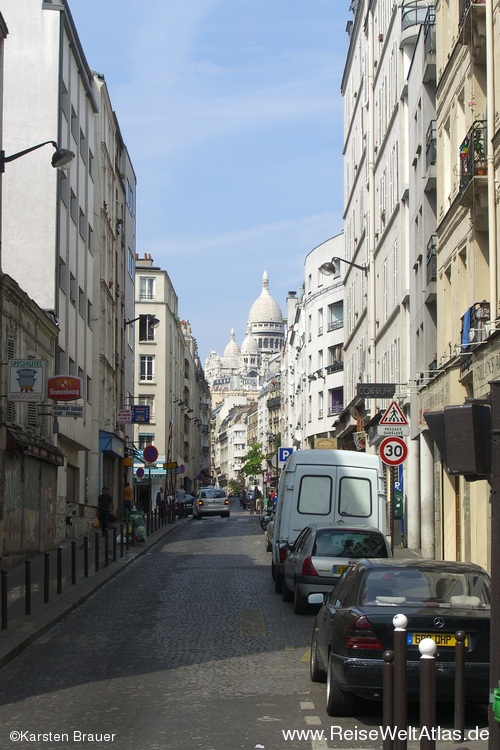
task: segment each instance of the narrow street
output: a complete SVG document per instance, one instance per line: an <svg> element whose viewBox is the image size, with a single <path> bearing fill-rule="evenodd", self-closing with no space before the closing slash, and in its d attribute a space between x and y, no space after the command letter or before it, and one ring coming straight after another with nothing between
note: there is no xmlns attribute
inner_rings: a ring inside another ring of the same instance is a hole
<svg viewBox="0 0 500 750"><path fill-rule="evenodd" d="M231 517L186 522L87 601L2 670L0 719L2 747L110 747L120 750L218 750L295 748L314 750L337 747L377 747L382 743L347 741L338 735L331 740L331 727L377 729L381 721L381 704L361 705L362 716L338 721L325 714L325 686L309 682L308 651L313 615L295 616L290 606L274 593L270 572L270 561L257 517L242 511L233 499ZM324 741L306 735L285 739L286 730L325 730Z"/></svg>

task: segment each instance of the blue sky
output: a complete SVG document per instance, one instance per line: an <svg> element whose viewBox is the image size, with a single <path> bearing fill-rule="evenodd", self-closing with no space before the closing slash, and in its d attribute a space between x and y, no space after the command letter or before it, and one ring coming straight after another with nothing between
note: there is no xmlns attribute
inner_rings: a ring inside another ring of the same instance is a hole
<svg viewBox="0 0 500 750"><path fill-rule="evenodd" d="M151 254L156 264L168 271L178 297L180 317L190 321L203 362L211 349L222 354L234 327L237 344L243 343L250 306L260 294L263 270L269 273L270 291L285 313L287 292L298 288L304 278L304 259L312 249L342 230L342 169L343 108L340 87L347 47L348 0L151 0L147 3L126 0L68 0L89 67L103 73L137 177L137 252Z"/></svg>

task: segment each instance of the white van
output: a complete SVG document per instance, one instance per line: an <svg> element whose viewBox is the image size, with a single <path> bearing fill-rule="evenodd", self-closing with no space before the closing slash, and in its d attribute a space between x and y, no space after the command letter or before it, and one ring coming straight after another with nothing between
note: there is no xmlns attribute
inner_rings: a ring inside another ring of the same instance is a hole
<svg viewBox="0 0 500 750"><path fill-rule="evenodd" d="M272 557L272 572L276 593L281 591L283 576L283 564L286 554L283 545L292 544L305 526L312 523L319 525L342 524L376 527L386 535L386 497L383 466L378 456L355 451L323 449L307 449L293 452L288 459L281 473L273 532Z"/></svg>

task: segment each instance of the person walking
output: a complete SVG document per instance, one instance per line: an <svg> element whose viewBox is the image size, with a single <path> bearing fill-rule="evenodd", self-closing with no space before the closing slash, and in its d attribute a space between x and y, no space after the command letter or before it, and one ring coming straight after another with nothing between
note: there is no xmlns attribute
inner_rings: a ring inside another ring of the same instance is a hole
<svg viewBox="0 0 500 750"><path fill-rule="evenodd" d="M176 501L178 517L179 519L185 517L185 510L186 494L185 490L182 488L176 491Z"/></svg>
<svg viewBox="0 0 500 750"><path fill-rule="evenodd" d="M109 526L109 518L110 514L113 510L113 503L112 496L108 493L108 488L104 486L101 493L98 498L97 507L97 514L99 519L102 536L106 536Z"/></svg>
<svg viewBox="0 0 500 750"><path fill-rule="evenodd" d="M166 521L166 499L164 494L164 490L161 486L157 493L156 498L156 505L158 512L160 523L162 526Z"/></svg>
<svg viewBox="0 0 500 750"><path fill-rule="evenodd" d="M255 505L255 509L258 514L261 514L263 510L263 498L262 493L256 484L254 490Z"/></svg>
<svg viewBox="0 0 500 750"><path fill-rule="evenodd" d="M132 508L133 494L133 489L130 485L129 482L125 482L123 490L123 515L122 517L125 522L128 522L130 513Z"/></svg>

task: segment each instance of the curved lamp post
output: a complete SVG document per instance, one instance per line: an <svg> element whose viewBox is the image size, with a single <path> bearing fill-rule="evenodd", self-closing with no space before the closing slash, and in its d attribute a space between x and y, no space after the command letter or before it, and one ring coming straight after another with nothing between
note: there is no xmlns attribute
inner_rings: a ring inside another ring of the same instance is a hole
<svg viewBox="0 0 500 750"><path fill-rule="evenodd" d="M336 275L339 271L338 267L338 263L342 262L363 271L366 275L368 271L368 266L355 263L339 257L333 257L330 262L326 262L321 265L319 269L322 274L327 275Z"/></svg>
<svg viewBox="0 0 500 750"><path fill-rule="evenodd" d="M160 324L161 321L153 315L147 314L147 324L148 328L157 328ZM141 316L139 316L134 319L124 321L124 325L126 326L130 325L139 320Z"/></svg>
<svg viewBox="0 0 500 750"><path fill-rule="evenodd" d="M55 150L51 162L53 167L59 169L67 168L72 161L75 155L72 151L64 148L60 148L56 142L49 140L23 150L6 157L4 150L0 150L0 173L5 172L5 164L13 161L44 146L49 144L53 146Z"/></svg>

